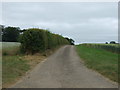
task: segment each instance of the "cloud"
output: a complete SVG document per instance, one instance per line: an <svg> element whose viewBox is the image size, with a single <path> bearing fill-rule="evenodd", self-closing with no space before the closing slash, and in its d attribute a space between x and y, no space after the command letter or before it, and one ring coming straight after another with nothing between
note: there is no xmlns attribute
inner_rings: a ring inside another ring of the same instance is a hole
<svg viewBox="0 0 120 90"><path fill-rule="evenodd" d="M52 32L60 34L64 36L67 36L72 38L75 39L76 43L85 42L103 42L112 40L116 40L118 39L117 37L118 23L117 19L118 11L117 13L118 8L118 4L116 3L110 3L106 2L100 3L94 2L96 3L91 2L87 3L79 2L80 3L61 2L63 3L58 2L54 3L55 2L47 3L35 3L25 2L21 3L17 2L18 3L13 2L9 3L3 3L2 16L3 14L3 24L5 25L18 26L22 28L37 27L42 28L46 28L50 30Z"/></svg>
<svg viewBox="0 0 120 90"><path fill-rule="evenodd" d="M0 3L0 23L2 23L2 3Z"/></svg>

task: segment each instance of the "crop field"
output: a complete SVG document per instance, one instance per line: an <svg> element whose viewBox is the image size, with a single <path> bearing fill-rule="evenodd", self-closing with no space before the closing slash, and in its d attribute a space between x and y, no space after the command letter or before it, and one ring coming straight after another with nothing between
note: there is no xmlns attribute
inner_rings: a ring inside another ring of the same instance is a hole
<svg viewBox="0 0 120 90"><path fill-rule="evenodd" d="M120 44L83 44L81 45L93 48L102 49L115 53L120 53Z"/></svg>
<svg viewBox="0 0 120 90"><path fill-rule="evenodd" d="M87 67L99 72L100 73L106 77L114 81L118 82L118 74L119 76L118 71L118 54L113 48L114 46L114 48L118 48L118 46L116 45L112 45L108 44L110 45L102 44L80 44L82 45L77 45L76 48L77 51L79 56L80 56L80 57L85 63L85 64ZM109 50L108 48L109 46ZM112 48L110 48L111 46Z"/></svg>
<svg viewBox="0 0 120 90"><path fill-rule="evenodd" d="M14 42L2 42L0 43L2 46L1 50L2 48L2 54L5 55L15 55L19 53L20 45L20 43Z"/></svg>

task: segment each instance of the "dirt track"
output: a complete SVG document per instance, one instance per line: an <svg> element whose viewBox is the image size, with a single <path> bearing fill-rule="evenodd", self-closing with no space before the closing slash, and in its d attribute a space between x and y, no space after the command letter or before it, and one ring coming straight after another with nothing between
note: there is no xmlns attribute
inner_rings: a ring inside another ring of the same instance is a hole
<svg viewBox="0 0 120 90"><path fill-rule="evenodd" d="M76 53L75 48L74 46L69 46L69 45L61 48L52 55L49 57L43 62L39 64L25 77L20 81L13 86L11 87L14 88L117 88L117 84L114 83L108 80L102 76L98 74L99 73L93 71L86 68L82 62L79 57Z"/></svg>

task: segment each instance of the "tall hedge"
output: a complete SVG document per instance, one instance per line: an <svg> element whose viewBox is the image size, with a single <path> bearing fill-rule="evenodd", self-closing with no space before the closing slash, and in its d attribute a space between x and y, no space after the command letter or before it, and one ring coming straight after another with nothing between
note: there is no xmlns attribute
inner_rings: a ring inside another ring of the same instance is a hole
<svg viewBox="0 0 120 90"><path fill-rule="evenodd" d="M21 45L21 49L23 52L32 53L32 54L38 52L43 52L47 50L48 49L55 48L57 46L68 44L69 44L68 40L67 40L63 37L57 34L54 34L46 30L33 28L34 29L28 29L21 35L20 39Z"/></svg>

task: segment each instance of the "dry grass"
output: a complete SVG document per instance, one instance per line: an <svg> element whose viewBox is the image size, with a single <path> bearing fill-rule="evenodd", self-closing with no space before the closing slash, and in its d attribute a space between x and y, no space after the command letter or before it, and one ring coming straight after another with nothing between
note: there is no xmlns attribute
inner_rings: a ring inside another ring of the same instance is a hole
<svg viewBox="0 0 120 90"><path fill-rule="evenodd" d="M7 88L14 84L18 81L23 77L25 76L27 72L31 71L35 66L46 58L46 57L41 54L38 53L34 55L26 55L22 56L16 55L18 56L14 55L10 56L11 55L7 56L9 55L5 56L3 56L3 81L2 79L3 83L3 87L6 88Z"/></svg>
<svg viewBox="0 0 120 90"><path fill-rule="evenodd" d="M39 53L32 55L25 55L24 58L26 61L27 59L29 63L28 63L30 66L32 68L45 59L46 57Z"/></svg>

